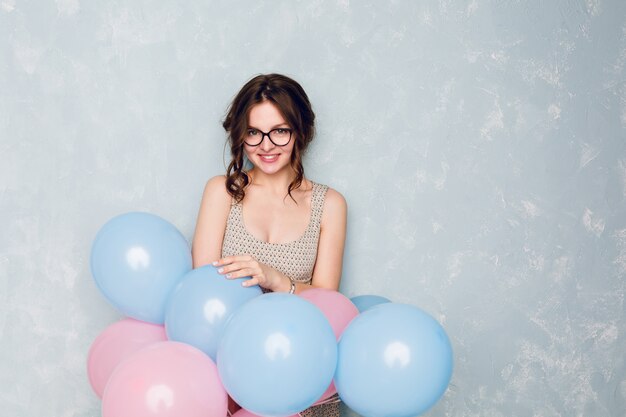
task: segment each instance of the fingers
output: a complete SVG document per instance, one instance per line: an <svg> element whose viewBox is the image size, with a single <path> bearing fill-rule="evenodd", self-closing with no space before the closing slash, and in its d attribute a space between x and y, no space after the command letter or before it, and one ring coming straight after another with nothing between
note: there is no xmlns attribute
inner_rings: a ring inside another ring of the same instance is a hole
<svg viewBox="0 0 626 417"><path fill-rule="evenodd" d="M255 285L261 285L261 280L265 280L262 267L251 255L237 255L224 257L219 260L212 263L217 268L217 272L224 276L228 279L232 279L248 277L250 278L242 283L242 286L247 287Z"/></svg>
<svg viewBox="0 0 626 417"><path fill-rule="evenodd" d="M247 287L253 286L256 285L260 285L259 280L256 278L252 278L248 280L247 280L242 283L242 286Z"/></svg>
<svg viewBox="0 0 626 417"><path fill-rule="evenodd" d="M244 266L239 264L248 261L249 256L230 256L228 257L224 257L217 261L213 262L213 266L218 267L217 272L221 274L227 274L231 272L242 268Z"/></svg>
<svg viewBox="0 0 626 417"><path fill-rule="evenodd" d="M229 279L233 279L246 277L250 277L256 275L258 275L254 272L256 271L251 268L241 268L243 269L236 270L232 272L225 273L225 277Z"/></svg>
<svg viewBox="0 0 626 417"><path fill-rule="evenodd" d="M218 268L217 272L230 278L231 277L236 277L230 274L232 274L239 271L246 270L250 271L252 275L254 275L259 272L258 263L255 261L240 261L238 262L234 262Z"/></svg>
<svg viewBox="0 0 626 417"><path fill-rule="evenodd" d="M253 260L253 258L249 255L237 255L233 256L230 256L224 257L218 260L213 262L212 265L217 267L226 265L231 264L235 262L248 261Z"/></svg>

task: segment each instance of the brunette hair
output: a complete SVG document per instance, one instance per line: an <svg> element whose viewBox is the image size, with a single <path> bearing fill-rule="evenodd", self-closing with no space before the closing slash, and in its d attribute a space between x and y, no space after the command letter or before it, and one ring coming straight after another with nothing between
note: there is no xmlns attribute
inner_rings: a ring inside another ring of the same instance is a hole
<svg viewBox="0 0 626 417"><path fill-rule="evenodd" d="M293 131L291 139L295 141L291 157L290 164L296 173L296 177L289 185L287 193L293 200L291 192L301 185L304 175L304 169L302 163L302 156L308 145L312 141L315 131L314 121L315 115L307 95L302 87L294 80L286 76L278 74L257 75L247 82L235 97L229 107L223 125L228 135L232 158L227 170L226 189L233 198L239 203L245 196L245 188L249 183L248 175L243 171L244 165L244 135L248 128L248 119L250 111L253 106L266 101L272 102L279 110Z"/></svg>

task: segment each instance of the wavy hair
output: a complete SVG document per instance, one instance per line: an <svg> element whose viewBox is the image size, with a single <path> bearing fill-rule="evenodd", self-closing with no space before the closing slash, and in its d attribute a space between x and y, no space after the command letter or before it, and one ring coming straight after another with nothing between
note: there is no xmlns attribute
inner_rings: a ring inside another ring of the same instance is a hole
<svg viewBox="0 0 626 417"><path fill-rule="evenodd" d="M304 177L304 169L302 163L302 157L308 145L313 139L315 132L315 115L307 95L302 87L295 80L280 74L267 74L256 76L247 82L237 94L230 105L222 125L228 134L228 142L230 146L232 159L227 169L226 187L229 194L238 202L242 201L245 195L245 187L249 184L250 180L244 169L244 135L248 128L248 120L250 111L252 107L265 101L270 101L277 107L293 131L294 146L290 161L290 165L296 174L295 178L289 185L287 193L295 202L291 192L300 186Z"/></svg>

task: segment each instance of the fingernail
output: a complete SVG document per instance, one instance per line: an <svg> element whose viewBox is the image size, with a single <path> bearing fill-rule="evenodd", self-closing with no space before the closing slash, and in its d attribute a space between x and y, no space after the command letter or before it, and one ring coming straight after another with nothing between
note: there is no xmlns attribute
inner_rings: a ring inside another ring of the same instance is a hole
<svg viewBox="0 0 626 417"><path fill-rule="evenodd" d="M219 262L216 261L212 262L213 267L214 266L217 266L219 264L217 263Z"/></svg>
<svg viewBox="0 0 626 417"><path fill-rule="evenodd" d="M226 278L231 278L232 274L228 273L230 274L226 274Z"/></svg>
<svg viewBox="0 0 626 417"><path fill-rule="evenodd" d="M220 273L221 273L225 270L222 268L220 268L217 270L219 274Z"/></svg>
<svg viewBox="0 0 626 417"><path fill-rule="evenodd" d="M248 285L248 283L247 282L243 282L242 285L243 287L247 287Z"/></svg>

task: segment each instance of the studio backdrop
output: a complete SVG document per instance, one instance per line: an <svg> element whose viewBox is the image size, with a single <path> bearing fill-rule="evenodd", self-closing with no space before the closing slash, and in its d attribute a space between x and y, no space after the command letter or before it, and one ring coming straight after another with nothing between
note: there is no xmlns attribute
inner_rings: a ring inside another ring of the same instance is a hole
<svg viewBox="0 0 626 417"><path fill-rule="evenodd" d="M0 0L0 408L4 416L92 417L100 414L100 402L89 386L86 373L86 353L97 334L122 316L100 295L89 271L89 250L99 228L114 215L140 210L167 218L190 242L205 181L224 172L229 156L221 123L228 104L243 83L258 73L279 72L298 80L308 93L317 116L317 134L305 158L305 175L342 193L349 204L348 232L341 290L346 295L374 294L422 308L442 323L453 345L455 368L450 388L428 416L468 417L473 416L622 416L626 414L625 315L626 233L626 2L619 0L498 1L492 0L354 1L160 1Z"/></svg>

